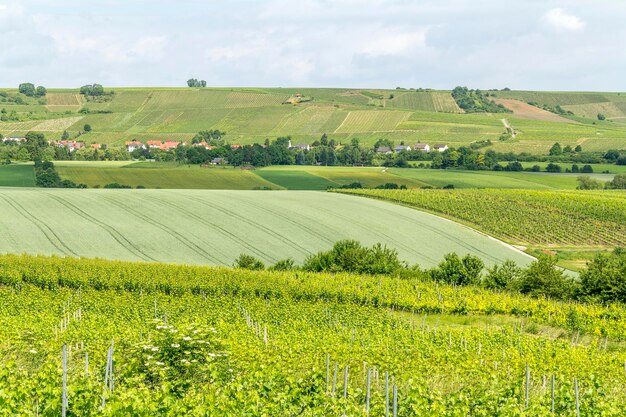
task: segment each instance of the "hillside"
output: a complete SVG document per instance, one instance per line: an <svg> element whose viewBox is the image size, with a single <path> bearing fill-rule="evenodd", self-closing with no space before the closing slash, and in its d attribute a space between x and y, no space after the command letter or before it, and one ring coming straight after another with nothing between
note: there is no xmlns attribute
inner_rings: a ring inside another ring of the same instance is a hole
<svg viewBox="0 0 626 417"><path fill-rule="evenodd" d="M379 242L397 250L402 260L427 267L437 265L446 253L474 254L490 264L512 259L523 265L533 259L498 241L491 239L468 228L433 215L383 202L330 193L296 192L157 190L71 190L1 189L0 194L0 211L7 220L0 246L0 253L21 253L214 265L232 265L240 253L254 255L270 265L284 258L292 258L299 263L316 252L329 249L339 239L356 239L370 246Z"/></svg>
<svg viewBox="0 0 626 417"><path fill-rule="evenodd" d="M226 139L231 143L247 144L281 136L292 136L294 141L312 143L325 133L336 141L346 143L357 137L365 144L371 145L380 138L387 138L397 143L406 142L446 143L451 146L467 145L478 140L492 140L494 150L527 151L544 154L555 141L572 145L580 144L588 151L625 147L626 138L626 97L619 94L581 93L489 92L497 99L537 102L554 107L558 104L564 109L573 112L574 116L560 117L551 113L515 112L511 114L463 114L448 91L268 88L264 89L170 88L126 88L112 90L114 94L105 98L87 100L75 90L49 90L45 104L30 102L23 105L0 103L9 113L15 109L22 121L0 122L0 132L6 135L21 135L31 130L44 132L51 139L59 139L64 129L73 134L82 131L85 124L90 124L94 131L80 137L83 141L120 145L129 140L189 140L196 132L206 129L219 129L227 133ZM514 140L499 141L505 129L501 120L504 115L519 134ZM595 119L599 111L605 113L608 121L600 122Z"/></svg>

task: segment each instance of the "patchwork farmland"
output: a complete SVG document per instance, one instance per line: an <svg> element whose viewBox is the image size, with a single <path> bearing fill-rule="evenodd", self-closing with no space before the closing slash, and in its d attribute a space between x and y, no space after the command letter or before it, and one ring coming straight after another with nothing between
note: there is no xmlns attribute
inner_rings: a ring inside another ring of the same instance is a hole
<svg viewBox="0 0 626 417"><path fill-rule="evenodd" d="M85 141L117 145L129 140L188 140L200 130L219 129L227 133L227 140L232 143L249 144L281 136L291 136L297 142L312 143L325 133L336 141L345 143L356 137L365 145L371 145L381 138L412 143L420 141L429 143L444 142L457 147L481 140L492 140L492 149L499 151L545 153L556 140L565 145L582 145L587 151L599 151L622 146L626 137L626 97L616 93L559 93L504 91L493 92L494 98L515 111L506 117L518 134L515 140L499 141L504 131L500 115L476 114L463 114L448 91L375 90L359 89L243 88L232 89L204 88L117 88L109 100L86 100L75 90L51 90L45 104L30 104L26 106L7 105L8 109L28 113L39 120L16 122L0 122L0 132L7 135L22 135L31 130L42 131L51 139L58 139L66 129L70 133L80 133L86 123L92 126L92 132L82 137ZM573 112L573 116L561 116L530 106L528 102L562 108ZM295 105L288 102L297 93L307 100ZM596 119L597 113L605 113L608 121L599 123Z"/></svg>

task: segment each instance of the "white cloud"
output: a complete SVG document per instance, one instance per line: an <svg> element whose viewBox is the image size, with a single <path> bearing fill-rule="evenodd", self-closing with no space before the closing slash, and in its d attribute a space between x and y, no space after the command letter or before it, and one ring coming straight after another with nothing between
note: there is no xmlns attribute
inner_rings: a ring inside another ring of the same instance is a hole
<svg viewBox="0 0 626 417"><path fill-rule="evenodd" d="M587 24L583 20L576 16L566 13L563 9L559 8L555 8L545 13L544 18L545 22L555 29L561 31L570 31L575 32L583 30Z"/></svg>
<svg viewBox="0 0 626 417"><path fill-rule="evenodd" d="M393 30L387 30L372 34L368 42L361 48L360 52L370 56L378 56L401 55L426 45L426 36L427 30L423 30L408 32L400 32Z"/></svg>

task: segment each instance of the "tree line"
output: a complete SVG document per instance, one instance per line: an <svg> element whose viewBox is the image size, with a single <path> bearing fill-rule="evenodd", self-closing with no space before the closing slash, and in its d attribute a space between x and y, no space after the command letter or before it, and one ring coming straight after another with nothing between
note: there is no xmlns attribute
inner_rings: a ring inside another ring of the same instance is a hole
<svg viewBox="0 0 626 417"><path fill-rule="evenodd" d="M581 272L578 279L569 276L560 268L556 266L556 258L546 255L541 255L527 267L521 267L511 260L486 268L484 262L479 258L469 254L462 257L455 253L447 254L437 267L422 270L419 265L411 265L399 259L397 251L379 244L369 247L362 246L358 241L350 240L337 241L330 250L317 253L308 257L300 267L291 259L280 260L266 269L274 271L299 270L310 272L349 273L393 276L403 279L425 280L458 286L472 285L494 290L510 291L537 297L545 297L562 300L576 300L606 303L615 302L626 303L626 249L616 248L612 253L601 253L595 256ZM255 270L262 270L267 268L262 261L250 255L241 254L234 264L236 268Z"/></svg>

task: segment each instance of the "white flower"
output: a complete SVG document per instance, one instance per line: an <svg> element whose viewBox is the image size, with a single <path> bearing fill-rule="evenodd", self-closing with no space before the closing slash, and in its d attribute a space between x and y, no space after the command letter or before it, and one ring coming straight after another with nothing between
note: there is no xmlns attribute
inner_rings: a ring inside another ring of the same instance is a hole
<svg viewBox="0 0 626 417"><path fill-rule="evenodd" d="M38 352L34 349L31 349L29 352L33 354L36 354Z"/></svg>
<svg viewBox="0 0 626 417"><path fill-rule="evenodd" d="M175 343L170 345L172 346L170 347L175 348L179 348L180 346L179 344Z"/></svg>
<svg viewBox="0 0 626 417"><path fill-rule="evenodd" d="M154 363L158 366L162 366L165 364L162 362L156 362Z"/></svg>
<svg viewBox="0 0 626 417"><path fill-rule="evenodd" d="M192 338L188 336L186 336L182 338L184 339L182 340L188 341L192 340Z"/></svg>
<svg viewBox="0 0 626 417"><path fill-rule="evenodd" d="M152 347L151 351L152 350L154 352L158 351L160 349L157 347Z"/></svg>
<svg viewBox="0 0 626 417"><path fill-rule="evenodd" d="M153 359L153 356L151 355L146 358L149 360Z"/></svg>
<svg viewBox="0 0 626 417"><path fill-rule="evenodd" d="M174 329L172 329L171 328L170 333L177 333L178 331Z"/></svg>
<svg viewBox="0 0 626 417"><path fill-rule="evenodd" d="M209 353L207 354L211 357L215 357L217 355L213 353Z"/></svg>

